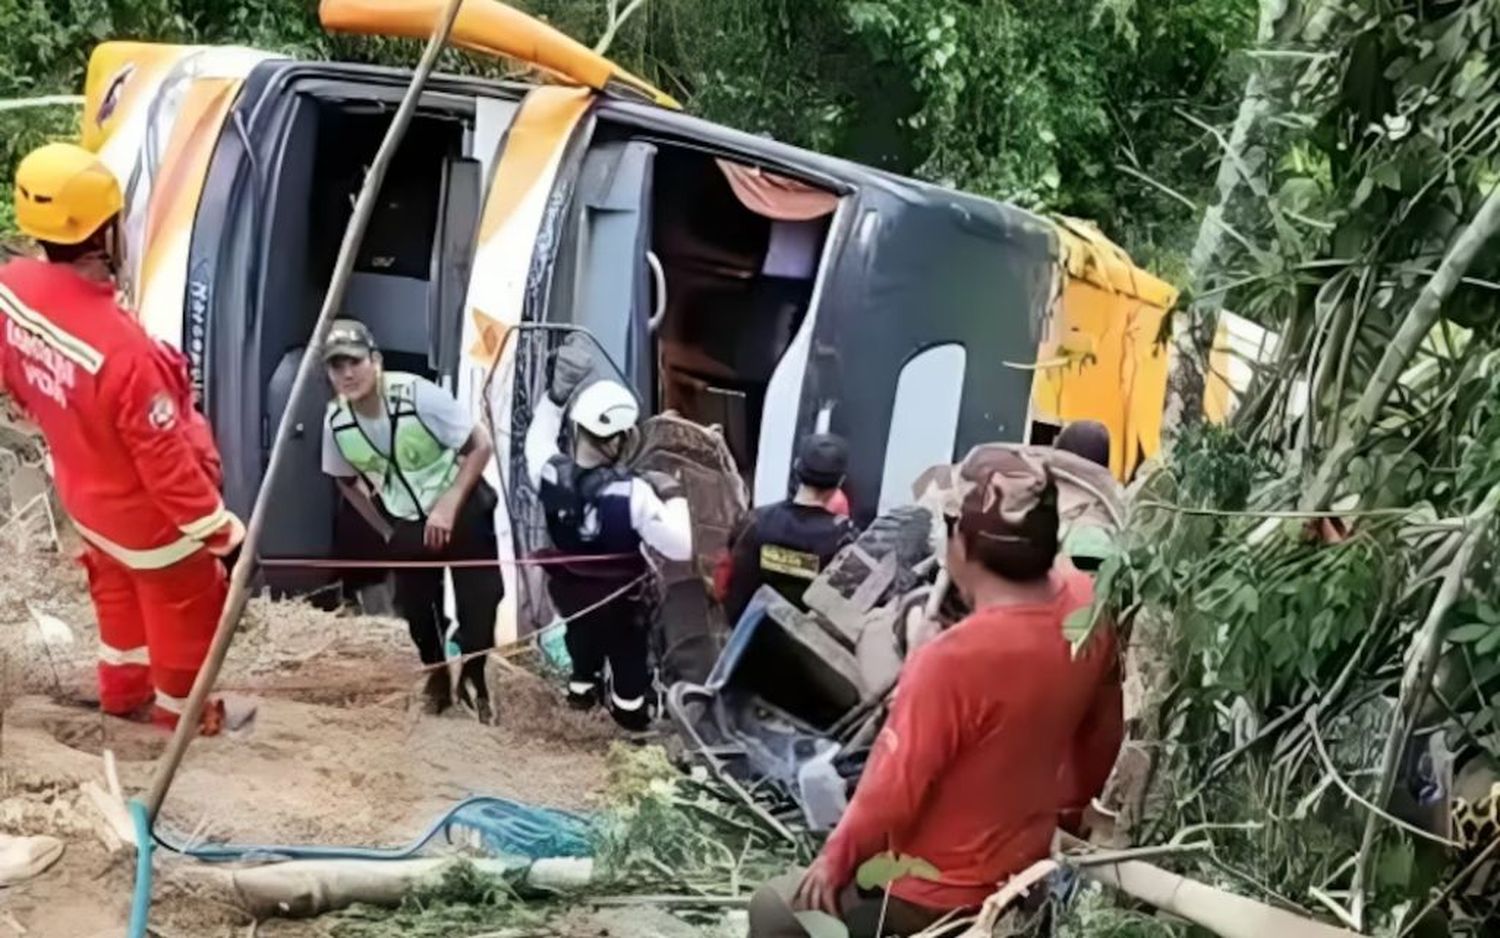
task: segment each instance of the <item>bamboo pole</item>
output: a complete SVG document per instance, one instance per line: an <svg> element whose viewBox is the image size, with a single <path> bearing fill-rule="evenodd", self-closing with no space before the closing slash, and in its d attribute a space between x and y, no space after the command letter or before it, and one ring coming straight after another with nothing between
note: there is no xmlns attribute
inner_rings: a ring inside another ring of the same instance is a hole
<svg viewBox="0 0 1500 938"><path fill-rule="evenodd" d="M1172 438L1180 428L1198 423L1202 418L1206 363L1198 342L1197 326L1213 318L1223 306L1224 292L1206 289L1206 278L1226 235L1235 236L1225 217L1242 184L1251 181L1244 167L1243 155L1252 133L1270 109L1263 66L1257 65L1247 80L1229 137L1218 136L1222 152L1215 182L1215 199L1204 211L1188 261L1188 284L1196 295L1187 310L1179 312L1173 320L1164 434ZM1287 38L1298 19L1291 0L1259 0L1256 42L1260 47Z"/></svg>
<svg viewBox="0 0 1500 938"><path fill-rule="evenodd" d="M1332 450L1323 461L1313 482L1308 488L1300 507L1313 510L1326 508L1333 498L1337 486L1356 451L1365 441L1378 416L1413 357L1437 321L1444 304L1466 274L1479 252L1500 230L1500 183L1491 190L1471 221L1451 244L1437 270L1425 285L1403 320L1397 334L1387 347L1373 376L1339 434Z"/></svg>
<svg viewBox="0 0 1500 938"><path fill-rule="evenodd" d="M81 107L85 102L85 97L77 95L46 95L34 97L0 100L0 112L51 107Z"/></svg>
<svg viewBox="0 0 1500 938"><path fill-rule="evenodd" d="M1264 938L1269 935L1285 938L1354 938L1358 933L1310 919L1170 872L1142 861L1132 861L1082 868L1079 873L1087 878L1112 887L1165 912L1207 929L1224 938Z"/></svg>
<svg viewBox="0 0 1500 938"><path fill-rule="evenodd" d="M290 406L281 416L266 472L252 510L240 556L233 570L229 591L208 655L196 678L184 711L158 767L146 803L148 823L154 822L190 742L197 734L202 711L219 673L249 597L250 582L257 564L256 555L271 492L283 469L283 456L296 419ZM422 92L449 37L464 0L447 0L443 13L429 39L407 89L365 179L344 236L325 299L295 377L289 400L300 400L319 365L321 349L334 316L341 307L358 250L372 216L384 178L416 110Z"/></svg>
<svg viewBox="0 0 1500 938"><path fill-rule="evenodd" d="M1441 657L1449 610L1460 597L1464 579L1500 502L1500 486L1489 491L1478 509L1469 517L1468 530L1456 555L1445 573L1437 595L1422 626L1414 637L1385 748L1373 804L1384 808L1394 788L1396 776L1414 724L1429 691ZM1362 928L1366 882L1382 818L1371 811L1368 815L1351 885L1351 915L1356 926Z"/></svg>

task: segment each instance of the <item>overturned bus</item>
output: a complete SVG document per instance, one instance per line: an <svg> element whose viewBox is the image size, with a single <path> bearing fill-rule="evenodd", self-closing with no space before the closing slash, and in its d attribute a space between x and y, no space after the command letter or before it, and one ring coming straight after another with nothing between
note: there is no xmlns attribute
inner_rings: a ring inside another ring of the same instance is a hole
<svg viewBox="0 0 1500 938"><path fill-rule="evenodd" d="M493 0L468 0L452 34L455 45L525 61L549 80L532 84L446 75L433 77L386 180L341 311L370 325L390 367L438 379L496 429L498 456L489 478L506 495L495 518L504 562L530 553L540 533L514 459L547 363L538 332L511 341L521 323L575 324L591 331L650 413L671 412L718 429L756 505L787 495L796 438L824 427L850 440L849 505L863 521L906 501L920 472L988 441L1045 442L1063 421L1089 416L1107 422L1116 438L1112 469L1122 478L1157 449L1167 362L1156 335L1176 295L1093 229L778 143L687 116L664 94L547 26ZM289 408L296 422L285 480L272 499L261 559L282 587L311 588L330 575L303 561L338 556L343 518L333 486L319 472L320 425L329 390L290 400L291 381L316 319L355 196L410 76L398 70L287 58L247 49L106 42L92 53L81 134L126 186L126 296L148 331L182 348L225 459L227 504L247 512L260 487L276 425ZM331 30L413 38L431 33L441 3L324 0L320 15ZM540 614L509 563L499 640L527 633Z"/></svg>

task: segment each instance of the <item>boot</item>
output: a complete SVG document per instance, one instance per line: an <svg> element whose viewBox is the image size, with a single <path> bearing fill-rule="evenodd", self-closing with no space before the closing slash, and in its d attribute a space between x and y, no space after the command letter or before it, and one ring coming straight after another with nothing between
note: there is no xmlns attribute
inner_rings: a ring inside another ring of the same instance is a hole
<svg viewBox="0 0 1500 938"><path fill-rule="evenodd" d="M459 702L474 715L480 724L488 726L493 724L494 713L484 673L484 658L477 658L465 663L460 682L458 693Z"/></svg>
<svg viewBox="0 0 1500 938"><path fill-rule="evenodd" d="M650 709L647 705L634 710L627 710L611 706L610 713L615 722L623 729L631 733L646 733L651 727L653 717Z"/></svg>
<svg viewBox="0 0 1500 938"><path fill-rule="evenodd" d="M451 676L446 665L431 671L426 681L424 692L423 712L428 715L436 716L445 712L452 705L452 687Z"/></svg>
<svg viewBox="0 0 1500 938"><path fill-rule="evenodd" d="M258 705L251 699L213 697L205 703L199 721L199 735L206 737L217 736L224 732L241 730L253 723L258 711ZM179 719L177 714L160 706L151 708L149 720L153 724L167 730L175 730Z"/></svg>
<svg viewBox="0 0 1500 938"><path fill-rule="evenodd" d="M650 730L657 710L654 694L649 692L642 695L640 705L632 709L621 707L616 702L617 698L611 694L608 710L618 726L633 734L641 734Z"/></svg>
<svg viewBox="0 0 1500 938"><path fill-rule="evenodd" d="M570 708L581 712L593 709L599 702L600 693L598 685L595 681L579 679L575 677L569 683L567 691L567 703Z"/></svg>

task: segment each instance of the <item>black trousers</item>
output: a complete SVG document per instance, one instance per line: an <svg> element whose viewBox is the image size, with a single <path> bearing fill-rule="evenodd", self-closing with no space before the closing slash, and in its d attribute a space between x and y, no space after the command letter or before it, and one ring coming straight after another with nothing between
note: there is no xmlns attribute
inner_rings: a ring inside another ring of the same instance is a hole
<svg viewBox="0 0 1500 938"><path fill-rule="evenodd" d="M433 551L424 545L425 523L412 521L395 521L389 555L392 560L498 560L498 549L494 527L495 492L481 480L465 501L456 518L449 545L442 551ZM437 664L445 660L445 636L448 622L444 612L443 568L395 568L395 606L406 623L423 664ZM493 648L497 608L505 592L499 565L451 567L458 625L457 642L464 656ZM470 686L477 697L489 697L484 675L485 656L478 656L465 661L461 671L461 682Z"/></svg>
<svg viewBox="0 0 1500 938"><path fill-rule="evenodd" d="M571 574L558 567L549 573L548 590L558 611L569 620L566 627L565 640L572 663L571 684L598 686L603 679L604 665L608 662L611 679L612 709L638 710L651 687L649 660L649 629L652 607L644 589L638 585L621 595L608 598L640 574L618 577L595 577Z"/></svg>

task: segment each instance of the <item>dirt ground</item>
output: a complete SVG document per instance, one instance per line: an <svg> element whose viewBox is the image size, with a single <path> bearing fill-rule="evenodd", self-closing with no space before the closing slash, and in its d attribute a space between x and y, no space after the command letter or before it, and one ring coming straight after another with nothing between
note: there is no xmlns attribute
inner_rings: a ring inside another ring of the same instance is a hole
<svg viewBox="0 0 1500 938"><path fill-rule="evenodd" d="M491 662L499 725L486 728L464 715L420 716L414 703L421 680L403 626L396 621L321 612L306 605L257 599L229 656L221 687L258 702L258 718L244 733L194 742L163 809L162 826L178 836L246 843L304 843L379 846L407 843L452 803L470 794L489 794L571 810L596 806L604 778L604 753L616 735L606 717L568 712L556 687L512 665ZM66 841L60 863L34 881L0 891L0 938L89 938L123 934L133 873L133 850L108 851L81 785L104 780L102 751L113 752L127 796L147 787L166 736L151 728L100 717L91 705L96 636L81 569L67 557L68 543L55 550L41 512L37 521L0 530L0 815L0 833L50 834ZM325 933L314 923L253 923L224 897L194 886L185 861L160 853L152 929L161 936L305 936ZM577 912L576 935L691 935L700 933L655 910Z"/></svg>

